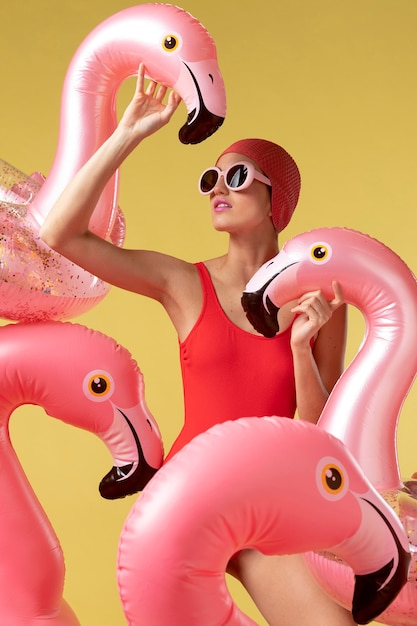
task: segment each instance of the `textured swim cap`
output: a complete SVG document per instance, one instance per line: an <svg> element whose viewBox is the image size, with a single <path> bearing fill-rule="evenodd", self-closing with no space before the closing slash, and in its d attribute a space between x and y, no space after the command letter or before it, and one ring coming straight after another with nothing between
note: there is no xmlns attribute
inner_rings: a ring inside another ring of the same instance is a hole
<svg viewBox="0 0 417 626"><path fill-rule="evenodd" d="M253 138L240 140L234 143L221 153L220 157L224 154L233 152L244 155L252 160L270 180L272 189L271 200L272 220L275 228L279 233L288 225L298 201L301 184L300 173L294 160L283 148L276 144L266 140Z"/></svg>

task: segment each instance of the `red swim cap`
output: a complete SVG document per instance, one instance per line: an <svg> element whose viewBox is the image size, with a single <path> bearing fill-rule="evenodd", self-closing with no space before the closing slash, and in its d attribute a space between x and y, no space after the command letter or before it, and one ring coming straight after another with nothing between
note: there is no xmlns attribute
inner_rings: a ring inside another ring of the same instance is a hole
<svg viewBox="0 0 417 626"><path fill-rule="evenodd" d="M279 233L288 225L298 201L301 184L300 173L294 160L282 147L272 142L261 139L244 139L236 142L223 151L221 155L231 152L241 154L251 159L271 181L271 200L272 220L275 228Z"/></svg>

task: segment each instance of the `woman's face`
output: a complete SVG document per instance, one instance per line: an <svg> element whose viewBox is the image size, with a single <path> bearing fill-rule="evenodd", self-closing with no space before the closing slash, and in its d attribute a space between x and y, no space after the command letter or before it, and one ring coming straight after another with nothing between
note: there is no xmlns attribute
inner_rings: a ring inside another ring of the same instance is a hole
<svg viewBox="0 0 417 626"><path fill-rule="evenodd" d="M220 176L210 195L213 225L216 230L228 232L245 232L267 227L268 229L272 226L270 186L255 179L245 190L231 190L225 184L223 176ZM223 171L237 162L244 161L252 163L257 171L261 171L256 164L246 156L236 153L226 153L220 157L216 165Z"/></svg>

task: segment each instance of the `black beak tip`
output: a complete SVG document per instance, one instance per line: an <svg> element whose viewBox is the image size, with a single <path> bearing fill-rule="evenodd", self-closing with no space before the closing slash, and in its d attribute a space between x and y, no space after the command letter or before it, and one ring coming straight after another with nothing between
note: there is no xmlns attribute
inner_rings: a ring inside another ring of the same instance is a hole
<svg viewBox="0 0 417 626"><path fill-rule="evenodd" d="M265 309L262 300L263 290L259 292L244 292L241 299L241 303L248 319L254 328L258 332L268 338L273 338L279 331L279 326L277 316L279 308L274 305L271 300L267 297L267 302L268 310Z"/></svg>
<svg viewBox="0 0 417 626"><path fill-rule="evenodd" d="M191 112L188 116L187 121L181 128L178 134L179 139L181 143L194 145L202 142L215 133L220 128L224 121L224 118L213 114L206 110L203 110L201 114L193 121L189 121L194 117L195 112Z"/></svg>
<svg viewBox="0 0 417 626"><path fill-rule="evenodd" d="M352 605L352 615L355 622L360 625L369 623L374 620L385 611L388 606L393 602L407 581L411 555L399 546L399 561L394 574L387 584L383 584L389 577L394 565L393 560L379 570L367 575L357 575L355 578L355 587Z"/></svg>

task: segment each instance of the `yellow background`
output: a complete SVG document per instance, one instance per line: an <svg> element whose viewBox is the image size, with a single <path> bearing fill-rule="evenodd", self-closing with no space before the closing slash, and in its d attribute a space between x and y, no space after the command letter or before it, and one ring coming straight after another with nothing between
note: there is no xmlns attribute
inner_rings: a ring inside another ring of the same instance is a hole
<svg viewBox="0 0 417 626"><path fill-rule="evenodd" d="M415 172L417 137L416 40L417 0L294 0L287 2L264 0L186 0L180 5L198 18L214 38L227 91L228 111L224 128L200 146L182 146L177 139L177 131L187 116L183 104L169 127L143 145L123 167L120 204L127 217L127 245L154 248L195 261L223 253L226 239L211 230L207 200L196 193L196 182L201 169L213 163L220 149L242 136L259 136L280 142L296 157L304 179L301 199L293 221L281 237L281 242L298 232L319 226L335 225L356 228L383 241L401 255L413 270L417 268L416 232L417 185ZM18 409L12 419L12 433L19 456L64 548L67 570L65 595L84 626L122 626L125 622L119 603L115 579L115 561L119 530L134 499L108 503L98 497L97 482L109 468L109 455L99 440L46 417L37 406ZM48 174L56 148L62 82L68 65L80 42L101 20L129 5L119 0L3 0L0 9L0 139L0 157L27 173L37 170ZM175 336L163 311L153 302L113 289L101 304L77 320L115 338L133 353L145 375L148 404L160 425L167 449L182 423L182 397ZM413 389L402 410L398 444L403 476L416 470L413 420L417 399ZM348 359L355 353L362 331L360 316L352 315ZM242 594L235 590L240 605L260 624L265 624ZM120 91L119 107L125 105L134 85L130 80Z"/></svg>

